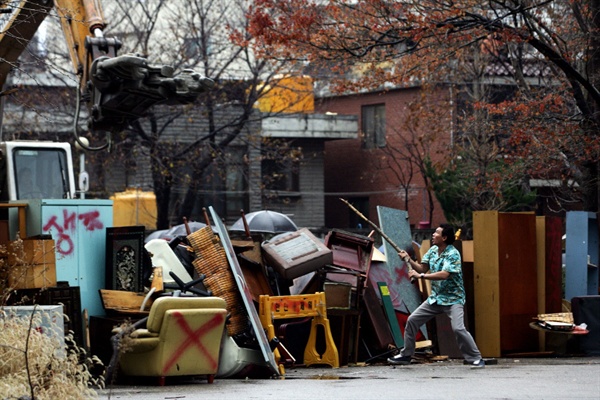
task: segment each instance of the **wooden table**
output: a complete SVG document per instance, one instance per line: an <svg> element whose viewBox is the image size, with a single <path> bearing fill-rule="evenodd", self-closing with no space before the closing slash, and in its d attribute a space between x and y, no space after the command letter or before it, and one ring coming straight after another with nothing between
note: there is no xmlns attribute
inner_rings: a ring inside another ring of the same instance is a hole
<svg viewBox="0 0 600 400"><path fill-rule="evenodd" d="M529 326L533 329L544 332L549 333L569 334L570 335L584 335L589 333L589 330L585 329L573 330L574 331L548 329L543 327L536 322L530 322Z"/></svg>

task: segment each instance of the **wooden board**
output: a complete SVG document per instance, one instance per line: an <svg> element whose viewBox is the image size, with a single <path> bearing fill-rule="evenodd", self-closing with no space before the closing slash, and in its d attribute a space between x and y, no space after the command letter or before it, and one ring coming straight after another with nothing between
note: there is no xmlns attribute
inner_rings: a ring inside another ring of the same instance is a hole
<svg viewBox="0 0 600 400"><path fill-rule="evenodd" d="M266 275L263 266L244 256L247 253L238 254L238 260L245 279L247 282L253 300L258 303L259 301L260 295L273 295L273 294Z"/></svg>
<svg viewBox="0 0 600 400"><path fill-rule="evenodd" d="M103 306L106 311L113 311L125 313L141 313L140 308L146 296L144 293L131 292L127 291L114 290L100 289L99 291ZM144 311L149 312L152 303L152 299L149 299L144 308Z"/></svg>
<svg viewBox="0 0 600 400"><path fill-rule="evenodd" d="M538 216L536 219L536 227L538 246L538 313L559 313L562 309L562 237L564 233L564 219L556 217Z"/></svg>
<svg viewBox="0 0 600 400"><path fill-rule="evenodd" d="M536 251L537 245L535 221L535 213L500 213L498 237L499 245L500 312L501 346L503 352L522 352L539 350L538 335L526 328L527 324L538 314L537 299L537 256ZM516 280L515 274L519 274Z"/></svg>
<svg viewBox="0 0 600 400"><path fill-rule="evenodd" d="M536 216L536 223L537 249L537 256L538 312L541 313L559 313L562 309L562 238L564 231L563 227L564 223L563 218L543 216ZM540 332L538 337L539 345L539 351L546 351L546 335Z"/></svg>
<svg viewBox="0 0 600 400"><path fill-rule="evenodd" d="M474 282L475 320L475 338L482 355L490 357L497 357L501 355L500 344L499 308L497 304L499 288L498 273L498 242L497 238L498 226L498 212L473 212L474 259L474 274L476 278Z"/></svg>
<svg viewBox="0 0 600 400"><path fill-rule="evenodd" d="M596 213L581 211L568 211L566 215L565 269L565 299L570 300L577 296L598 295L599 275L598 271L600 244L599 219Z"/></svg>
<svg viewBox="0 0 600 400"><path fill-rule="evenodd" d="M363 300L364 316L361 320L361 330L360 334L365 340L368 345L373 347L377 352L388 351L395 342L390 329L389 324L386 324L386 318L382 307L376 293L377 288L373 281L368 279L363 295Z"/></svg>
<svg viewBox="0 0 600 400"><path fill-rule="evenodd" d="M389 324L394 340L396 347L399 348L403 347L404 345L403 337L395 313L390 296L389 290L385 282L377 282L377 283L382 301L383 308Z"/></svg>

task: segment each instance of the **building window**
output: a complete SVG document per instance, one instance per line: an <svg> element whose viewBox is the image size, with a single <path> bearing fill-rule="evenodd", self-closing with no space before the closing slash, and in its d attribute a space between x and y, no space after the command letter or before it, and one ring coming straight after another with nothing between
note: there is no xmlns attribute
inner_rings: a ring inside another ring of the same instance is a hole
<svg viewBox="0 0 600 400"><path fill-rule="evenodd" d="M361 115L363 139L363 147L368 149L380 147L384 147L386 144L385 130L386 131L385 123L386 119L385 114L385 104L372 105L362 106L361 111Z"/></svg>
<svg viewBox="0 0 600 400"><path fill-rule="evenodd" d="M226 187L226 214L228 218L239 217L239 210L243 209L247 209L248 192L247 187L247 182L244 169L244 165L240 164L229 164L227 167L227 173L225 181Z"/></svg>
<svg viewBox="0 0 600 400"><path fill-rule="evenodd" d="M267 158L262 160L262 168L263 180L265 185L265 189L272 191L289 192L300 192L299 175L299 162L290 160L276 160Z"/></svg>
<svg viewBox="0 0 600 400"><path fill-rule="evenodd" d="M197 38L185 38L183 44L183 54L186 59L196 62L200 60L204 60L207 54L209 54L211 50L211 46L210 43L204 42Z"/></svg>
<svg viewBox="0 0 600 400"><path fill-rule="evenodd" d="M237 146L229 146L226 153L223 158L219 158L210 166L205 169L201 178L199 187L196 192L195 205L193 213L198 218L202 218L203 214L203 209L208 205L212 206L217 213L227 221L231 222L235 221L239 218L241 209L248 210L248 172L246 163L244 162L245 148ZM192 176L192 171L188 171L187 176Z"/></svg>

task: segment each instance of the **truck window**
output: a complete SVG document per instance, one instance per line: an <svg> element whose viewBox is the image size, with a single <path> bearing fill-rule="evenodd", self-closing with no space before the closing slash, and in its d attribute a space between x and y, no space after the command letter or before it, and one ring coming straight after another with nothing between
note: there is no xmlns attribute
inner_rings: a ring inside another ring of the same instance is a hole
<svg viewBox="0 0 600 400"><path fill-rule="evenodd" d="M34 149L20 148L15 150L13 155L14 161L14 169L16 176L17 198L21 200L24 199L61 199L67 197L68 193L69 184L68 180L66 155L64 151L59 149Z"/></svg>

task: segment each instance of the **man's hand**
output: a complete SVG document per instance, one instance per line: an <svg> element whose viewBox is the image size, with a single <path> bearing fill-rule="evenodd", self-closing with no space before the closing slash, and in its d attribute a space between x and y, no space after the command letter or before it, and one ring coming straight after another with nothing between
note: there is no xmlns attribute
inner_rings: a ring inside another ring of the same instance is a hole
<svg viewBox="0 0 600 400"><path fill-rule="evenodd" d="M409 254L404 250L401 250L398 254L401 259L406 262L409 262L410 258Z"/></svg>
<svg viewBox="0 0 600 400"><path fill-rule="evenodd" d="M421 275L421 274L412 269L411 269L408 274L409 277L411 281L417 280L420 279Z"/></svg>

